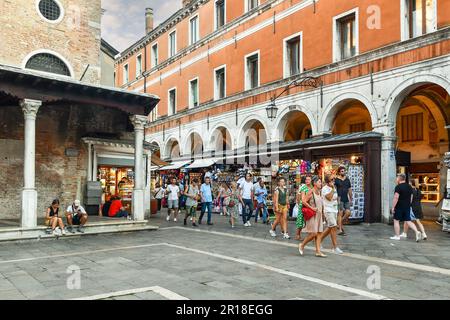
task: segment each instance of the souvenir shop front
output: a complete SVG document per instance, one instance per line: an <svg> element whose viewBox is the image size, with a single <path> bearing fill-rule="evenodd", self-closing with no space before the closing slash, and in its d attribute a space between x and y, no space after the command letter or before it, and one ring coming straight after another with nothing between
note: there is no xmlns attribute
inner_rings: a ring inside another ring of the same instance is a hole
<svg viewBox="0 0 450 320"><path fill-rule="evenodd" d="M284 143L280 145L279 161L273 168L272 176L284 176L288 182L289 192L296 192L301 183L303 178L309 175L317 175L323 179L326 174L336 174L339 167L344 166L347 170L347 174L352 184L353 198L351 220L369 223L381 222L381 135L371 132L359 133L309 139L300 141Z"/></svg>

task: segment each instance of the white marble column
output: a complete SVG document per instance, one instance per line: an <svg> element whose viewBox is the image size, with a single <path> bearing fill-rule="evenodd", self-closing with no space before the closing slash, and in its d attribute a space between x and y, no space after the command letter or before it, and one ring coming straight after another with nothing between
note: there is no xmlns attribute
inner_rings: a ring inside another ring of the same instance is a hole
<svg viewBox="0 0 450 320"><path fill-rule="evenodd" d="M135 130L135 175L133 197L132 209L133 213L133 217L135 221L141 221L145 220L144 191L144 181L143 158L144 130L148 122L148 118L145 116L139 116L135 115L130 118Z"/></svg>
<svg viewBox="0 0 450 320"><path fill-rule="evenodd" d="M381 154L381 190L382 218L382 222L389 223L390 212L392 207L392 203L396 181L397 168L396 157L396 146L397 138L395 135L395 126L392 124L374 128L375 131L385 134L382 139Z"/></svg>
<svg viewBox="0 0 450 320"><path fill-rule="evenodd" d="M24 187L22 191L22 203L21 226L23 228L35 228L37 225L37 192L35 186L35 147L36 121L37 113L42 103L41 101L25 99L20 102L20 105L24 114L25 123L24 142Z"/></svg>

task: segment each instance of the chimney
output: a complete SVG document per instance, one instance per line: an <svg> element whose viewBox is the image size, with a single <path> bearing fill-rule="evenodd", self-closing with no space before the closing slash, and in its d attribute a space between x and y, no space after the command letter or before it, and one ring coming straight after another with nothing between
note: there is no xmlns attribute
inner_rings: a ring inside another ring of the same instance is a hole
<svg viewBox="0 0 450 320"><path fill-rule="evenodd" d="M182 6L183 8L189 5L192 1L193 0L182 0Z"/></svg>
<svg viewBox="0 0 450 320"><path fill-rule="evenodd" d="M153 29L153 22L154 24L153 17L153 9L151 8L146 8L145 15L145 20L146 34L150 33Z"/></svg>

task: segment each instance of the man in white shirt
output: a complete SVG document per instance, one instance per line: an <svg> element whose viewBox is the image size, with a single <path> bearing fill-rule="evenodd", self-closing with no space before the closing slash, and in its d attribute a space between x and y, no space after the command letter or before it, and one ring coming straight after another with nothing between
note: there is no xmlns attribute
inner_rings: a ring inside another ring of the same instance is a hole
<svg viewBox="0 0 450 320"><path fill-rule="evenodd" d="M253 203L254 193L252 175L247 172L245 181L239 185L240 197L240 201L242 205L243 209L242 215L243 217L244 226L249 227L251 226L250 221L253 210L254 212L254 207Z"/></svg>
<svg viewBox="0 0 450 320"><path fill-rule="evenodd" d="M241 186L245 181L245 175L243 175L239 177L236 183L237 183L238 190ZM243 203L239 202L239 213L242 217L242 210L243 212L242 208L243 210L242 204Z"/></svg>
<svg viewBox="0 0 450 320"><path fill-rule="evenodd" d="M84 227L87 222L88 218L88 215L84 208L81 205L80 200L75 200L72 205L69 206L66 211L66 215L68 226L68 231L72 233L74 233L73 229L73 225L77 225L78 226L77 230L81 233L84 233Z"/></svg>
<svg viewBox="0 0 450 320"><path fill-rule="evenodd" d="M171 212L173 211L174 213L174 222L177 222L177 220L179 209L179 205L180 189L178 185L176 184L177 180L175 177L171 179L171 184L167 186L166 193L167 195L168 193L168 212L167 221L170 221Z"/></svg>

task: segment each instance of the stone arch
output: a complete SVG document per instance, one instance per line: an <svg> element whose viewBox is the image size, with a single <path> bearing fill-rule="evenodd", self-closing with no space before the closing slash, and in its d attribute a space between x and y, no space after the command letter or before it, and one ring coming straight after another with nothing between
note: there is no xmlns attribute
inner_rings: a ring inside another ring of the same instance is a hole
<svg viewBox="0 0 450 320"><path fill-rule="evenodd" d="M266 122L262 117L255 115L251 115L245 119L242 123L243 123L242 128L240 131L238 143L238 148L245 147L249 142L252 145L260 145L269 143L269 139L268 132L269 134L268 126Z"/></svg>
<svg viewBox="0 0 450 320"><path fill-rule="evenodd" d="M235 137L233 134L233 130L230 129L229 126L223 123L219 123L210 130L208 145L209 150L219 151L228 150L232 150L235 144L234 141ZM219 139L222 139L223 142L226 143L226 149L223 148L219 150L219 143L220 145Z"/></svg>
<svg viewBox="0 0 450 320"><path fill-rule="evenodd" d="M349 92L341 94L333 99L327 106L321 116L319 122L319 132L331 132L337 114L344 108L346 103L350 101L359 101L367 110L370 116L372 128L379 122L378 117L378 113L370 100L362 94L354 92Z"/></svg>
<svg viewBox="0 0 450 320"><path fill-rule="evenodd" d="M162 151L161 143L155 139L151 140L150 143L151 145L156 147L160 149L154 153L155 156L159 158L161 158L163 149Z"/></svg>
<svg viewBox="0 0 450 320"><path fill-rule="evenodd" d="M427 84L434 84L439 86L443 88L450 95L450 81L445 78L445 77L437 75L427 74L422 75L418 74L404 81L394 88L388 97L385 109L386 113L384 116L384 121L391 124L395 124L396 122L398 112L405 98L409 96L412 92L421 86Z"/></svg>
<svg viewBox="0 0 450 320"><path fill-rule="evenodd" d="M205 145L204 140L202 136L196 129L189 131L189 132L186 136L183 145L184 147L182 151L183 151L182 155L197 156L201 156L203 153L205 149Z"/></svg>
<svg viewBox="0 0 450 320"><path fill-rule="evenodd" d="M181 149L179 141L176 137L172 136L168 138L164 148L164 158L167 159L175 159L180 157L181 155Z"/></svg>
<svg viewBox="0 0 450 320"><path fill-rule="evenodd" d="M22 61L22 69L26 69L27 63L34 57L40 54L48 54L54 56L59 59L65 64L68 69L70 76L69 77L73 78L75 74L72 66L70 62L61 54L55 51L47 49L40 49L29 53ZM64 75L53 73L51 74L53 75L62 76L64 77ZM46 72L42 71L35 70L33 71L42 72Z"/></svg>
<svg viewBox="0 0 450 320"><path fill-rule="evenodd" d="M299 105L293 105L282 109L284 110L278 116L274 126L273 140L284 141L291 141L292 139L286 140L286 130L291 126L296 126L300 125L301 129L299 131L298 139L293 140L301 140L306 138L304 134L305 130L310 130L312 135L317 134L317 126L312 113L308 109L303 107Z"/></svg>

